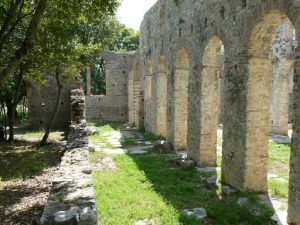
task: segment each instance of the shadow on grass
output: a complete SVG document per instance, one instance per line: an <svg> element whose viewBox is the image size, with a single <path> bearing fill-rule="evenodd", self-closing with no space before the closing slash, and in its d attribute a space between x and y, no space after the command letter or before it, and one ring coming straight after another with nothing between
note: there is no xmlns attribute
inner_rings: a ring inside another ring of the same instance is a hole
<svg viewBox="0 0 300 225"><path fill-rule="evenodd" d="M2 143L0 149L0 173L1 181L8 181L14 179L25 179L30 178L35 175L39 175L44 169L58 165L61 157L63 153L62 150L63 150L62 146L58 144L50 143L44 147L41 148L36 146L35 143L23 141L16 141L8 144Z"/></svg>
<svg viewBox="0 0 300 225"><path fill-rule="evenodd" d="M164 201L169 203L180 212L184 209L201 208L205 208L209 217L200 224L241 225L271 225L270 216L273 216L273 210L266 206L257 204L256 199L254 194L238 193L229 196L225 196L221 191L221 189L212 189L208 188L205 181L207 177L217 176L217 172L211 172L200 175L195 168L184 169L174 166L170 163L171 155L157 155L153 156L149 155L130 155L140 170L144 172L149 181L153 185L153 189L161 196L163 197ZM185 224L199 224L198 219L182 214L180 218L180 223ZM240 197L246 197L250 200L245 204L241 206L236 203Z"/></svg>

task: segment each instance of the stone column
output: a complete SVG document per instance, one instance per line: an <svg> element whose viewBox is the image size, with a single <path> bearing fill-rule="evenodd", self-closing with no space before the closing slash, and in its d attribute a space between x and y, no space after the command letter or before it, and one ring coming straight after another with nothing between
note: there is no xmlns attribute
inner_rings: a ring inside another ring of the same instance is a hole
<svg viewBox="0 0 300 225"><path fill-rule="evenodd" d="M270 115L271 125L270 132L275 134L288 135L288 121L289 99L289 78L288 74L291 66L292 66L293 62L292 60L288 60L281 62L279 67L275 73L273 71L273 78L271 96L271 104Z"/></svg>
<svg viewBox="0 0 300 225"><path fill-rule="evenodd" d="M87 73L86 80L87 78L87 96L90 96L91 94L91 72L90 67L87 67L86 71Z"/></svg>
<svg viewBox="0 0 300 225"><path fill-rule="evenodd" d="M293 102L293 133L291 151L290 167L289 186L289 193L288 216L288 222L291 224L300 224L300 48L298 47L296 51L295 60L296 58L295 65L294 81Z"/></svg>
<svg viewBox="0 0 300 225"><path fill-rule="evenodd" d="M85 98L84 93L82 89L73 89L75 90L71 90L71 118L72 124L84 124L86 119L85 114Z"/></svg>
<svg viewBox="0 0 300 225"><path fill-rule="evenodd" d="M223 129L222 167L222 182L230 185L240 190L243 190L245 167L245 161L246 151L245 147L247 130L246 127L246 100L247 96L246 91L246 83L245 74L247 74L247 62L244 58L239 58L229 55L225 65L224 90L224 106Z"/></svg>

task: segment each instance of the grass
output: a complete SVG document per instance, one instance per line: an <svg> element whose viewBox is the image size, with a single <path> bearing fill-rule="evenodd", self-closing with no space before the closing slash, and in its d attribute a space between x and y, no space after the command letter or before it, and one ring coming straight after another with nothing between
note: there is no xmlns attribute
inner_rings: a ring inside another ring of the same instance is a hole
<svg viewBox="0 0 300 225"><path fill-rule="evenodd" d="M123 147L128 146L132 146L137 145L137 141L133 138L124 138L122 142L122 145Z"/></svg>
<svg viewBox="0 0 300 225"><path fill-rule="evenodd" d="M148 141L153 142L159 140L164 140L165 138L161 136L157 136L153 134L149 133L144 133L143 135L143 139L141 139L145 142Z"/></svg>
<svg viewBox="0 0 300 225"><path fill-rule="evenodd" d="M268 182L269 190L271 196L277 199L283 199L281 198L287 199L288 197L288 189L289 171L290 149L290 144L279 144L273 141L269 143L269 173L274 174L279 177L275 178L269 178Z"/></svg>
<svg viewBox="0 0 300 225"><path fill-rule="evenodd" d="M116 123L98 122L90 122L92 123L88 123L88 126L93 126L98 128L99 134L94 134L96 135L89 136L89 141L93 143L101 143L101 146L105 148L114 148L114 147L108 139L109 137L108 133L111 132L120 130L122 126L120 123Z"/></svg>
<svg viewBox="0 0 300 225"><path fill-rule="evenodd" d="M258 206L254 201L242 207L236 204L239 194L233 196L227 197L220 195L220 190L210 190L205 187L203 177L193 168L187 169L183 169L174 166L170 163L171 155L166 154L162 155L121 155L111 156L117 165L117 169L109 172L93 172L96 204L99 214L99 224L133 224L137 221L142 220L153 221L153 224L171 224L169 225L184 224L196 225L203 224L220 224L224 225L231 224L263 224L265 225L270 224L269 219L273 212L269 209L263 206ZM208 218L204 223L193 217L186 216L182 212L183 209L197 207L203 207L207 210ZM250 210L256 207L263 214L254 217ZM94 153L90 158L95 159L98 153Z"/></svg>
<svg viewBox="0 0 300 225"><path fill-rule="evenodd" d="M171 152L163 152L153 148L148 154L140 155L110 155L116 164L118 168L112 171L93 171L96 205L99 212L99 224L134 224L139 220L147 221L147 224L156 224L171 225L182 224L192 225L196 224L229 225L237 224L242 225L271 225L270 216L273 216L273 210L256 202L256 193L238 193L228 196L223 195L220 187L217 189L208 189L205 181L207 177L217 176L220 181L221 172L211 172L199 174L194 168L184 169L174 166L170 163L172 156ZM286 199L288 191L288 178L290 150L290 145L278 144L274 142L270 142L269 151L269 172L274 174L279 177L269 179L269 191L271 196L278 199ZM203 221L184 215L181 210L196 207L202 207L207 210L208 218ZM116 130L121 130L120 125L98 124L100 134L92 137L108 146L107 137L103 133ZM164 139L151 134L144 133L141 140L145 142ZM124 138L122 144L124 146L137 144L137 138ZM237 200L241 197L246 197L250 200L242 206L237 205ZM104 153L91 153L91 162L97 159L97 157L105 155ZM218 154L217 164L221 167L221 155ZM221 145L223 140L219 139L216 144Z"/></svg>
<svg viewBox="0 0 300 225"><path fill-rule="evenodd" d="M22 134L23 136L30 137L43 137L43 136L45 132L44 130L29 130L31 131L27 131Z"/></svg>

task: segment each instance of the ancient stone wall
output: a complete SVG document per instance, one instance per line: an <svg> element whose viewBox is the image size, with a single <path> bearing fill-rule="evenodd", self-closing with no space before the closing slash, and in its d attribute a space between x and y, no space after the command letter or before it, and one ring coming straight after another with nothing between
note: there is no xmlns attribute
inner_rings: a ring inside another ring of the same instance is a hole
<svg viewBox="0 0 300 225"><path fill-rule="evenodd" d="M76 90L72 90L70 107L71 105L72 124L70 127L70 133L68 137L68 142L66 146L66 151L63 156L62 161L52 181L52 188L45 206L42 217L40 221L42 225L56 225L67 224L90 225L98 225L98 214L95 206L93 185L92 176L92 169L89 163L89 154L86 123L85 116L85 100L83 90L78 89Z"/></svg>
<svg viewBox="0 0 300 225"><path fill-rule="evenodd" d="M47 82L43 85L35 83L29 83L27 86L28 110L28 123L30 127L37 128L45 128L47 125L50 119L56 103L57 89L56 81L55 76L52 72L48 72L46 75ZM70 91L75 88L81 87L82 83L81 78L75 76L71 77L69 81L63 83L62 95L62 99L60 109L56 120L53 128L67 128L70 124L71 120L70 99Z"/></svg>
<svg viewBox="0 0 300 225"><path fill-rule="evenodd" d="M99 121L128 121L128 84L129 70L128 66L130 61L132 57L132 53L116 53L107 51L102 54L102 58L105 60L106 76L106 95L96 96L86 96L86 112L87 120L90 121L96 120Z"/></svg>
<svg viewBox="0 0 300 225"><path fill-rule="evenodd" d="M279 110L277 114L270 114L271 103L276 107L280 105L286 105L287 101L281 96L276 97L272 91L276 79L272 76L273 66L271 54L271 45L275 46L276 39L275 35L280 29L288 35L282 39L286 40L285 46L280 46L279 52L290 47L290 35L286 28L279 28L284 22L288 20L288 27L295 27L297 40L299 40L300 24L300 2L296 0L261 1L253 0L215 0L211 1L197 0L159 0L146 14L141 25L140 47L135 64L140 63L141 67L142 81L151 84L151 100L147 98L144 109L146 130L160 134L160 119L166 120L166 137L177 148L186 148L189 156L203 166L215 164L215 141L218 113L217 86L223 85L222 111L223 131L222 181L231 185L240 190L246 190L267 192L268 135L270 130L270 121L281 123L279 117L283 112ZM295 48L295 59L292 54L287 62L292 59L295 70L294 74L293 103L293 138L290 183L290 192L289 221L300 225L299 213L300 209L300 156L299 152L300 134L300 110L299 95L300 91L299 74L300 67L299 48ZM161 103L161 87L160 58L164 58L167 80L165 94L168 101ZM216 65L217 54L215 48L221 43L224 47L224 73L220 72L220 65ZM278 76L290 76L288 71L294 71L286 64L280 66ZM139 86L141 93L149 90L149 84ZM280 81L276 87L286 91L290 85L284 86ZM149 81L149 67L147 62L151 62L152 81ZM158 109L161 105L166 105L164 112ZM222 82L217 78L222 74ZM211 40L220 40L211 44ZM274 99L280 103L274 104Z"/></svg>

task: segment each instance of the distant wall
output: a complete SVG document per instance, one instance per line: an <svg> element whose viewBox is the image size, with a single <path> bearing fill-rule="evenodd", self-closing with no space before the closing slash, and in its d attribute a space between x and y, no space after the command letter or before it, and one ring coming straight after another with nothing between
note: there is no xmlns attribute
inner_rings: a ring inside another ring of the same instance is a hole
<svg viewBox="0 0 300 225"><path fill-rule="evenodd" d="M57 87L55 78L54 74L50 72L46 75L48 82L44 85L33 83L28 84L27 88L28 106L28 123L30 127L37 128L45 128L48 123L50 119L55 106L57 93ZM54 128L66 128L69 126L71 118L70 103L70 92L71 90L82 86L81 79L77 77L73 77L69 82L63 84L62 100L59 112L54 125Z"/></svg>
<svg viewBox="0 0 300 225"><path fill-rule="evenodd" d="M118 121L123 122L128 121L128 78L129 70L128 66L132 56L132 53L118 53L106 51L100 56L105 60L106 74L106 95L96 96L86 96L86 116L88 121Z"/></svg>

